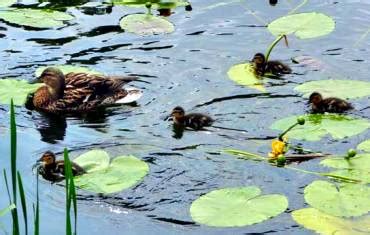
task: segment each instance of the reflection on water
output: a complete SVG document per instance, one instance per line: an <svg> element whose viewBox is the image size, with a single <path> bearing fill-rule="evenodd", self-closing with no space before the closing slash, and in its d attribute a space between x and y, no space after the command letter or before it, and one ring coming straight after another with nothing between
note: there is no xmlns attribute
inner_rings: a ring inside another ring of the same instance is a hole
<svg viewBox="0 0 370 235"><path fill-rule="evenodd" d="M64 140L65 135L67 126L66 117L62 115L40 114L34 120L35 125L36 129L40 132L41 137L41 141L42 141L53 144L57 143L57 141L61 141Z"/></svg>

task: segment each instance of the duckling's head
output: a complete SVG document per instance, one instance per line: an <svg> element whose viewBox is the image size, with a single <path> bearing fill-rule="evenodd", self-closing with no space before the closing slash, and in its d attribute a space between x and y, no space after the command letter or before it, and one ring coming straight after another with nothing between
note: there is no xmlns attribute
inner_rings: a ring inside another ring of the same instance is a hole
<svg viewBox="0 0 370 235"><path fill-rule="evenodd" d="M253 63L257 65L261 65L265 64L266 60L265 62L265 58L264 54L260 53L256 53L258 54L255 54L252 60L252 64Z"/></svg>
<svg viewBox="0 0 370 235"><path fill-rule="evenodd" d="M185 111L182 107L178 106L176 107L172 110L171 115L174 119L179 119L185 116Z"/></svg>
<svg viewBox="0 0 370 235"><path fill-rule="evenodd" d="M40 163L45 167L45 166L49 166L55 163L55 160L56 158L54 153L50 151L48 151L44 153L38 161Z"/></svg>
<svg viewBox="0 0 370 235"><path fill-rule="evenodd" d="M316 104L318 104L322 102L323 98L321 94L317 92L313 92L310 96L309 99L309 103Z"/></svg>
<svg viewBox="0 0 370 235"><path fill-rule="evenodd" d="M44 83L47 86L50 93L53 97L53 98L57 99L62 98L64 94L65 84L65 77L63 73L60 69L53 67L48 67L43 71L41 75L38 79L39 81Z"/></svg>

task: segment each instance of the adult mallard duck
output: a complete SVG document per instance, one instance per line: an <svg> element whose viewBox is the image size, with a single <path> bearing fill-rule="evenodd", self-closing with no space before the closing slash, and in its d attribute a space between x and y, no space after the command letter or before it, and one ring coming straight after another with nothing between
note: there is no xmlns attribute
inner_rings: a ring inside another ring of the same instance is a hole
<svg viewBox="0 0 370 235"><path fill-rule="evenodd" d="M309 99L309 103L311 103L311 108L313 113L323 113L327 112L332 113L342 113L348 110L353 109L352 105L346 101L339 98L332 97L324 98L323 98L321 94L317 92L313 92L310 96Z"/></svg>
<svg viewBox="0 0 370 235"><path fill-rule="evenodd" d="M132 103L142 96L142 91L133 88L127 89L122 88L123 85L131 81L137 80L137 77L120 77L95 75L84 73L69 73L65 75L58 68L50 67L45 69L37 81L42 82L46 85L41 87L33 94L32 102L35 109L43 112L60 114L61 113L82 113L94 111L100 107L109 106L116 104Z"/></svg>
<svg viewBox="0 0 370 235"><path fill-rule="evenodd" d="M39 166L37 170L38 174L39 174L46 180L54 182L58 182L64 179L65 177L65 169L64 171L65 164L63 160L60 160L56 161L56 158L54 153L50 151L46 151L37 162L38 163L35 164ZM71 162L72 174L75 176L81 175L87 172L81 167L75 163Z"/></svg>
<svg viewBox="0 0 370 235"><path fill-rule="evenodd" d="M179 106L177 106L172 110L171 115L173 119L175 125L177 125L185 128L186 127L193 128L191 129L198 130L203 129L203 127L211 126L213 124L214 120L209 116L204 114L198 113L190 113L186 115L185 116L185 112L183 108Z"/></svg>
<svg viewBox="0 0 370 235"><path fill-rule="evenodd" d="M292 72L291 68L287 65L277 60L266 61L265 55L261 53L256 53L258 54L255 54L251 62L255 70L255 72L258 76L262 76L266 73L271 73L278 76L284 74L289 74Z"/></svg>

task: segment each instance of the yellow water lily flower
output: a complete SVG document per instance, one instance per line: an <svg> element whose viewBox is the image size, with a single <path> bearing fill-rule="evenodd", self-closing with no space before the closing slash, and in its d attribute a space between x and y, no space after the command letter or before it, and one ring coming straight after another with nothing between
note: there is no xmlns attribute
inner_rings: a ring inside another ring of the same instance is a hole
<svg viewBox="0 0 370 235"><path fill-rule="evenodd" d="M268 155L270 158L275 159L280 155L285 153L286 149L286 144L285 140L287 140L288 139L284 138L284 141L281 141L276 139L272 141L271 146L272 150Z"/></svg>

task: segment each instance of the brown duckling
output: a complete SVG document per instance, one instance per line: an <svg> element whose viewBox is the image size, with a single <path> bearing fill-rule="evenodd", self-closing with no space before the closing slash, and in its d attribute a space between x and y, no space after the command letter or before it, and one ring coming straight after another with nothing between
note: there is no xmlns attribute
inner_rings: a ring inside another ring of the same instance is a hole
<svg viewBox="0 0 370 235"><path fill-rule="evenodd" d="M45 69L37 81L42 82L45 84L36 91L33 96L32 102L35 109L43 112L59 114L62 113L83 113L97 110L100 107L110 106L116 104L132 103L142 96L142 91L133 88L127 89L122 88L123 85L131 81L137 80L137 77L112 77L83 73L69 73L65 75L58 68L50 67Z"/></svg>
<svg viewBox="0 0 370 235"><path fill-rule="evenodd" d="M60 160L56 161L56 158L54 153L50 151L46 151L42 156L37 162L36 164L39 165L37 172L46 180L54 182L57 182L62 181L65 177L64 165L65 165L63 160ZM75 176L81 175L87 172L81 167L75 163L74 164L71 160L72 174Z"/></svg>
<svg viewBox="0 0 370 235"><path fill-rule="evenodd" d="M289 74L292 72L291 68L287 65L281 62L276 60L266 61L265 55L261 53L256 53L258 54L255 54L251 62L252 62L255 72L258 76L262 76L266 73L271 73L278 76L284 74Z"/></svg>
<svg viewBox="0 0 370 235"><path fill-rule="evenodd" d="M317 92L313 92L310 96L309 99L309 103L311 103L312 112L315 113L323 113L327 112L332 113L342 113L348 110L353 109L352 105L346 101L338 98L332 97L326 98L324 99L321 94Z"/></svg>
<svg viewBox="0 0 370 235"><path fill-rule="evenodd" d="M214 120L209 116L204 114L198 113L190 113L185 115L185 112L183 108L179 106L177 106L172 110L171 115L173 118L174 124L179 126L193 128L191 129L198 130L203 129L203 127L211 126L213 124Z"/></svg>

